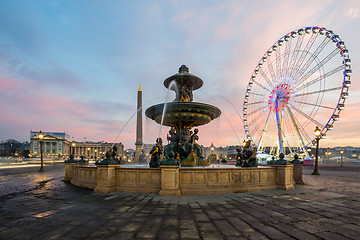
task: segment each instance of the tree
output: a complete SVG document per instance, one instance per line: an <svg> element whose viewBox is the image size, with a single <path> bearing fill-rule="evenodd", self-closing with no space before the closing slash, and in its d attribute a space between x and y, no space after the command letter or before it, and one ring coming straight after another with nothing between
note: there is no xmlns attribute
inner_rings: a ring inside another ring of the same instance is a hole
<svg viewBox="0 0 360 240"><path fill-rule="evenodd" d="M16 152L17 153L21 153L22 152L22 148L23 144L20 142L16 140L12 139L9 139L3 143L3 145L2 150L3 148L2 155L5 156L14 156Z"/></svg>

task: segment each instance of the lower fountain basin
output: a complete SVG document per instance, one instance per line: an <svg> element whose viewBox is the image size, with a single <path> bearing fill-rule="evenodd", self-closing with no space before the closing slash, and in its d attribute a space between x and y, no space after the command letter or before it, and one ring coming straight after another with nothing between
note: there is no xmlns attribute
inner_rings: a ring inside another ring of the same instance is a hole
<svg viewBox="0 0 360 240"><path fill-rule="evenodd" d="M170 102L159 104L152 106L146 110L145 115L159 124L161 124L164 106L166 104L165 109L165 114L163 120L163 125L172 127L177 126L194 127L204 125L215 119L221 115L221 110L214 106L208 104L196 102Z"/></svg>

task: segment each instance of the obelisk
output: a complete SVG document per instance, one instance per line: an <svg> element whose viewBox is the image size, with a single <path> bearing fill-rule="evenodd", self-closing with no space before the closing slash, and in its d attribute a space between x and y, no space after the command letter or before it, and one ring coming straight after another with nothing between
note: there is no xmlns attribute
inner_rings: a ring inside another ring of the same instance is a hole
<svg viewBox="0 0 360 240"><path fill-rule="evenodd" d="M141 154L143 145L142 124L142 94L141 85L139 84L138 94L137 101L137 115L136 134L136 140L135 145L136 147L134 159L134 162L139 162L139 157Z"/></svg>

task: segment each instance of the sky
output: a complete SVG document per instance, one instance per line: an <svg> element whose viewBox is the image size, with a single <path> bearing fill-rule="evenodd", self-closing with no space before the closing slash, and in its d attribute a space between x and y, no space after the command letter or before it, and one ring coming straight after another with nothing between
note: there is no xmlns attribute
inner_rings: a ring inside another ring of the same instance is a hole
<svg viewBox="0 0 360 240"><path fill-rule="evenodd" d="M94 141L123 142L126 148L134 148L135 139L136 107L137 91L140 83L143 93L143 108L174 99L174 92L168 93L162 81L176 73L182 64L187 64L191 72L204 80L203 86L194 92L194 101L209 103L221 108L222 116L207 125L199 127L199 144L208 146L212 143L217 146L236 145L246 139L241 118L246 87L257 63L268 49L284 34L303 27L312 26L322 26L332 30L343 39L349 51L353 69L352 84L346 106L334 128L320 144L324 146L360 146L360 83L358 75L360 51L360 2L356 0L334 1L330 0L304 1L213 1L209 0L155 1L146 0L130 1L114 1L68 0L54 1L0 0L0 141L11 139L29 141L31 131L67 132L74 141ZM158 135L165 139L168 128L160 126L144 116L144 143L154 143ZM336 103L328 102L336 108Z"/></svg>

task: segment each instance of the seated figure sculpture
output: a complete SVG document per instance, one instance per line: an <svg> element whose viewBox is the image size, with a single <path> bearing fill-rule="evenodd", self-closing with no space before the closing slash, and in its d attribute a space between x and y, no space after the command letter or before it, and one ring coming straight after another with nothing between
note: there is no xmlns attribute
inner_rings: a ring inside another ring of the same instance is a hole
<svg viewBox="0 0 360 240"><path fill-rule="evenodd" d="M169 131L169 134L167 135L168 145L165 146L164 151L164 155L167 156L168 156L171 151L176 152L178 151L179 136L176 132L175 128L172 127Z"/></svg>
<svg viewBox="0 0 360 240"><path fill-rule="evenodd" d="M238 150L238 153L240 160L238 160L236 166L247 167L256 167L258 166L258 162L256 157L257 151L256 147L255 146L252 150L251 147L251 140L247 140L249 141L246 141L244 147L242 147L242 151L240 153ZM240 164L242 165L239 165Z"/></svg>
<svg viewBox="0 0 360 240"><path fill-rule="evenodd" d="M199 140L199 138L197 134L200 131L196 128L195 127L194 132L190 137L189 142L191 143L193 150L194 151L195 151L198 158L203 158L203 154L202 147L198 144L195 142Z"/></svg>
<svg viewBox="0 0 360 240"><path fill-rule="evenodd" d="M156 141L156 145L154 146L153 147L150 152L151 156L151 159L149 164L150 168L156 168L160 167L161 157L163 153L162 140L161 138L157 138Z"/></svg>

